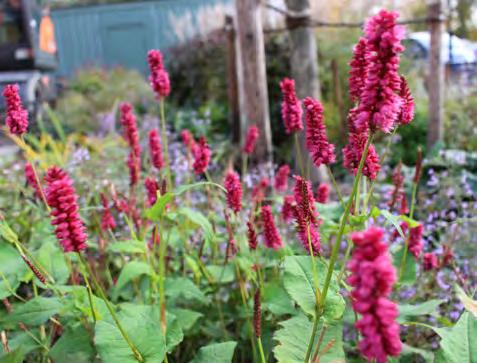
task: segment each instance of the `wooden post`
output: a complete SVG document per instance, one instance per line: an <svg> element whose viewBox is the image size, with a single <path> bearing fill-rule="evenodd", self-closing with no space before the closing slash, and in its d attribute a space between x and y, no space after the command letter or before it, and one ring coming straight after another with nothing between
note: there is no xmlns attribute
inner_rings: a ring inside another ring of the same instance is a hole
<svg viewBox="0 0 477 363"><path fill-rule="evenodd" d="M428 152L432 149L438 141L442 141L444 132L443 125L443 110L444 66L441 53L442 43L442 38L444 23L442 17L442 0L433 0L429 2L428 11L428 17L431 19L430 24L430 41L428 82L429 104L428 127L427 144Z"/></svg>
<svg viewBox="0 0 477 363"><path fill-rule="evenodd" d="M225 25L227 48L227 83L229 114L229 122L232 132L232 142L238 146L240 143L240 135L241 131L240 126L240 117L239 106L238 89L236 53L236 34L234 26L233 17L228 15L225 17Z"/></svg>
<svg viewBox="0 0 477 363"><path fill-rule="evenodd" d="M290 15L287 18L287 26L289 30L291 54L291 77L295 80L297 96L302 99L308 96L318 99L320 98L320 85L318 75L318 70L317 47L314 31L309 25L310 17L310 5L309 0L285 0ZM310 167L311 173L310 177L313 182L328 180L326 172L323 168ZM300 134L301 153L305 158L306 165L312 164L309 154L305 147L305 133Z"/></svg>
<svg viewBox="0 0 477 363"><path fill-rule="evenodd" d="M338 66L337 62L334 57L331 61L330 66L332 74L333 84L333 93L334 103L338 110L340 116L341 126L342 127L341 132L342 136L346 134L347 126L346 112L343 100L342 92L339 77ZM342 140L345 140L344 136Z"/></svg>
<svg viewBox="0 0 477 363"><path fill-rule="evenodd" d="M235 0L237 19L236 25L238 41L238 77L240 106L241 130L242 140L249 125L256 124L260 131L260 137L257 143L255 154L256 158L261 161L272 161L272 147L266 72L264 42L262 24L260 0Z"/></svg>

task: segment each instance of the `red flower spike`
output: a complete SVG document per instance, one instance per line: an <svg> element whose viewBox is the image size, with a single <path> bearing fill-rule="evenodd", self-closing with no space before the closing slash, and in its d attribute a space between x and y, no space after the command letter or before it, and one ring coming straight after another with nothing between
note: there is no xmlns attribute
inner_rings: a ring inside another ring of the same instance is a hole
<svg viewBox="0 0 477 363"><path fill-rule="evenodd" d="M253 319L255 336L258 338L261 336L261 295L260 288L258 287L255 292L254 297L254 310Z"/></svg>
<svg viewBox="0 0 477 363"><path fill-rule="evenodd" d="M367 62L366 60L368 56L366 46L367 42L365 38L360 38L358 42L355 46L353 50L353 55L352 59L350 63L349 82L349 91L351 98L354 102L359 101L361 94L363 90L366 77L366 72Z"/></svg>
<svg viewBox="0 0 477 363"><path fill-rule="evenodd" d="M283 164L278 170L275 176L274 185L275 189L279 192L284 192L287 190L288 186L288 179L290 171L290 167L286 164Z"/></svg>
<svg viewBox="0 0 477 363"><path fill-rule="evenodd" d="M288 222L294 217L294 213L295 199L293 195L286 195L284 198L283 204L282 206L281 215L284 221Z"/></svg>
<svg viewBox="0 0 477 363"><path fill-rule="evenodd" d="M420 255L421 255L423 248L423 242L422 240L424 229L423 225L420 223L419 225L410 229L409 234L409 243L408 247L409 251L413 254L416 260L418 260Z"/></svg>
<svg viewBox="0 0 477 363"><path fill-rule="evenodd" d="M78 212L79 208L77 202L78 196L73 186L73 182L65 171L55 166L48 169L45 179L47 183L46 194L47 203L52 209L50 214L53 219L51 224L56 226L55 231L56 236L59 242L62 246L65 252L80 252L86 248L86 242L87 238L86 229L82 220Z"/></svg>
<svg viewBox="0 0 477 363"><path fill-rule="evenodd" d="M152 165L158 170L160 170L164 165L161 141L159 135L159 131L155 128L149 132L149 146L151 158Z"/></svg>
<svg viewBox="0 0 477 363"><path fill-rule="evenodd" d="M400 113L397 122L402 125L408 124L413 120L414 116L414 100L412 96L406 80L402 75L400 78L401 83L399 94L402 100L402 103Z"/></svg>
<svg viewBox="0 0 477 363"><path fill-rule="evenodd" d="M258 244L258 240L256 232L254 227L251 221L247 221L247 236L249 248L252 250L256 250Z"/></svg>
<svg viewBox="0 0 477 363"><path fill-rule="evenodd" d="M366 51L366 78L360 96L360 101L356 123L357 128L363 132L369 130L373 132L380 130L388 134L393 129L400 113L402 104L402 100L399 94L401 87L401 80L397 71L399 66L399 54L405 49L400 42L404 36L404 27L396 25L397 13L381 10L378 14L370 18L365 25Z"/></svg>
<svg viewBox="0 0 477 363"><path fill-rule="evenodd" d="M439 265L438 259L436 254L431 252L432 253L425 253L423 256L423 269L426 271L434 270L438 269Z"/></svg>
<svg viewBox="0 0 477 363"><path fill-rule="evenodd" d="M281 81L280 86L282 93L281 113L286 133L289 134L299 131L303 130L302 115L303 111L302 110L300 101L296 95L295 88L295 82L291 79L285 78Z"/></svg>
<svg viewBox="0 0 477 363"><path fill-rule="evenodd" d="M227 206L236 213L240 211L242 207L242 188L239 175L235 171L231 170L227 172L224 183L224 186L227 192L226 197L227 202Z"/></svg>
<svg viewBox="0 0 477 363"><path fill-rule="evenodd" d="M151 87L156 94L158 99L166 97L169 95L171 90L169 76L167 72L164 67L163 58L161 52L158 50L150 50L147 56L150 72L149 80Z"/></svg>
<svg viewBox="0 0 477 363"><path fill-rule="evenodd" d="M38 183L38 181L35 175L35 172L31 164L27 162L25 165L24 171L25 177L26 180L28 185L35 190L35 196L39 198L41 198L41 187Z"/></svg>
<svg viewBox="0 0 477 363"><path fill-rule="evenodd" d="M101 219L101 229L104 231L110 230L114 230L116 227L116 223L114 218L109 207L109 205L108 201L106 197L102 192L100 196L103 209L103 211Z"/></svg>
<svg viewBox="0 0 477 363"><path fill-rule="evenodd" d="M399 314L397 305L389 299L393 286L397 279L396 272L391 260L386 243L382 242L383 234L382 228L371 227L363 232L358 232L351 235L355 248L348 266L351 272L348 282L353 288L351 293L353 310L361 315L361 319L354 325L360 331L362 338L358 345L361 352L369 361L374 360L378 363L384 363L388 361L387 356L398 356L402 348L399 332L399 324L395 321Z"/></svg>
<svg viewBox="0 0 477 363"><path fill-rule="evenodd" d="M205 137L200 137L198 145L193 149L194 157L194 161L193 166L194 170L197 175L203 174L206 170L210 161L211 156L211 152L209 147L206 141Z"/></svg>
<svg viewBox="0 0 477 363"><path fill-rule="evenodd" d="M275 224L272 211L271 206L267 205L262 205L261 210L261 218L263 223L265 244L266 248L272 248L276 250L280 249L283 245L281 237Z"/></svg>
<svg viewBox="0 0 477 363"><path fill-rule="evenodd" d="M308 97L303 100L306 111L306 147L309 152L315 166L318 167L323 164L327 165L335 162L334 145L328 142L325 125L323 121L323 108L320 102L309 97Z"/></svg>
<svg viewBox="0 0 477 363"><path fill-rule="evenodd" d="M8 126L10 133L15 135L20 136L26 132L28 127L28 113L23 107L19 93L19 86L16 84L7 84L3 90L3 97L5 98L6 108L6 125Z"/></svg>
<svg viewBox="0 0 477 363"><path fill-rule="evenodd" d="M150 177L146 178L144 183L146 190L148 205L149 207L153 206L156 202L157 198L157 192L159 189L159 184L154 178Z"/></svg>
<svg viewBox="0 0 477 363"><path fill-rule="evenodd" d="M328 184L326 183L320 183L317 189L316 202L317 200L318 203L325 204L327 203L329 198L330 188Z"/></svg>
<svg viewBox="0 0 477 363"><path fill-rule="evenodd" d="M349 143L343 148L344 164L345 168L349 170L354 175L356 175L365 145L368 137L366 133L349 133ZM363 169L363 175L367 176L371 180L375 180L380 169L379 158L375 149L374 145L370 144Z"/></svg>
<svg viewBox="0 0 477 363"><path fill-rule="evenodd" d="M260 134L258 127L254 125L253 125L248 128L246 135L245 143L243 149L244 153L249 155L253 153L255 146Z"/></svg>

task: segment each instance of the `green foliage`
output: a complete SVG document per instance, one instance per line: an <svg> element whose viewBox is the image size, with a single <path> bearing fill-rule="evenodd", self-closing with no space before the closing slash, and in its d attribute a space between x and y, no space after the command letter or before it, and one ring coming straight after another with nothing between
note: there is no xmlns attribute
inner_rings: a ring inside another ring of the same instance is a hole
<svg viewBox="0 0 477 363"><path fill-rule="evenodd" d="M477 335L477 319L468 312L464 312L454 327L450 328L434 328L435 332L442 338L440 344L441 349L437 352L436 361L438 363L471 362L477 362L477 342L475 338Z"/></svg>
<svg viewBox="0 0 477 363"><path fill-rule="evenodd" d="M64 306L59 298L50 297L50 298L38 296L20 305L10 314L3 319L2 324L14 324L21 323L33 326L39 325L45 323L49 318L58 313L59 313Z"/></svg>
<svg viewBox="0 0 477 363"><path fill-rule="evenodd" d="M94 356L94 349L88 333L82 325L77 324L74 326L68 326L58 341L54 344L49 353L50 357L57 363L69 363L73 362L78 363L87 363L92 361Z"/></svg>
<svg viewBox="0 0 477 363"><path fill-rule="evenodd" d="M161 363L164 359L166 348L166 342L158 319L154 319L147 311L139 306L124 311L120 314L119 319L123 327L128 333L130 338L146 361L153 363ZM94 340L100 356L105 363L133 363L137 362L130 348L122 336L116 325L110 319L97 322L95 330L95 336Z"/></svg>
<svg viewBox="0 0 477 363"><path fill-rule="evenodd" d="M296 316L280 323L281 329L277 330L274 337L278 344L274 349L275 356L278 362L283 363L302 363L305 359L310 337L306 332L311 332L313 323L302 313ZM346 362L342 340L342 324L328 326L322 323L316 336L313 347L317 345L323 329L326 326L319 352L318 351L319 362L328 363L342 363ZM324 348L330 346L330 349Z"/></svg>
<svg viewBox="0 0 477 363"><path fill-rule="evenodd" d="M227 341L229 342L217 343L211 344L201 348L200 349L197 355L191 363L221 363L232 362L232 360L237 343L233 341Z"/></svg>
<svg viewBox="0 0 477 363"><path fill-rule="evenodd" d="M304 256L286 256L284 266L284 285L286 290L291 297L300 307L305 313L311 316L316 316L316 299L315 294L316 292L313 277L312 267L310 257ZM324 311L323 316L328 320L339 320L343 315L345 304L344 300L339 293L338 285L333 278L329 291L324 304ZM327 267L323 261L317 259L315 265L316 265L317 273L321 278L319 282L320 291L322 290L326 273Z"/></svg>

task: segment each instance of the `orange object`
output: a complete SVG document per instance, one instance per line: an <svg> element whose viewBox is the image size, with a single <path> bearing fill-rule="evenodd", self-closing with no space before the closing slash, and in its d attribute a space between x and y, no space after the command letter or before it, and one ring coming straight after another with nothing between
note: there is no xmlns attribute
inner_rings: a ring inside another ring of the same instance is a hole
<svg viewBox="0 0 477 363"><path fill-rule="evenodd" d="M54 31L54 24L49 15L44 15L41 20L39 30L39 48L43 51L52 54L56 53L57 48L56 43Z"/></svg>

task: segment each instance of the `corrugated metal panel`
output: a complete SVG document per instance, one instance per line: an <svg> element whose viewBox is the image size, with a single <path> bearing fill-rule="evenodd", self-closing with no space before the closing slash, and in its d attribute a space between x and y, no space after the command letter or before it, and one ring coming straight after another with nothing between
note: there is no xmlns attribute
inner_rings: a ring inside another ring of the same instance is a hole
<svg viewBox="0 0 477 363"><path fill-rule="evenodd" d="M161 0L151 1L105 5L78 7L54 10L52 14L58 46L59 68L56 74L66 77L70 77L79 69L89 66L110 66L119 65L145 72L147 67L145 59L147 50L153 48L164 50L196 35L208 27L224 21L217 15L223 13L224 9L230 8L234 0Z"/></svg>

